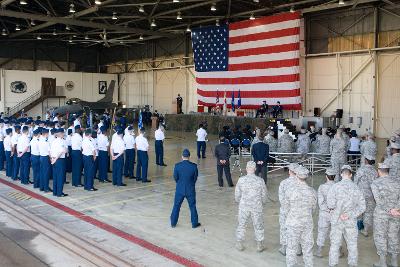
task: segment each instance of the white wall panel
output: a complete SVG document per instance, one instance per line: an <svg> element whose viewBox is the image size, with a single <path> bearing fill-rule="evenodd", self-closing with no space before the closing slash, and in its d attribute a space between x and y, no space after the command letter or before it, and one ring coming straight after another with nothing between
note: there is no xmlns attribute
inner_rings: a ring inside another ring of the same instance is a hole
<svg viewBox="0 0 400 267"><path fill-rule="evenodd" d="M388 137L392 135L395 130L400 128L400 92L399 88L400 82L400 54L393 54L387 53L387 54L379 54L378 77L379 84L377 92L378 105L377 106L377 137Z"/></svg>

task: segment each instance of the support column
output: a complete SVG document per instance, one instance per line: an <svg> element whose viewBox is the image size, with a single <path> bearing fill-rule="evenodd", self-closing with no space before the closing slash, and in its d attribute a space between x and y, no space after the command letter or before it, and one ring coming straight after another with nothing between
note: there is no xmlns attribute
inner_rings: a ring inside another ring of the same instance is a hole
<svg viewBox="0 0 400 267"><path fill-rule="evenodd" d="M67 71L70 71L70 48L68 44L67 47L66 55L67 67Z"/></svg>
<svg viewBox="0 0 400 267"><path fill-rule="evenodd" d="M125 59L124 72L127 73L128 71L128 66L129 56L129 52L128 47L125 47Z"/></svg>
<svg viewBox="0 0 400 267"><path fill-rule="evenodd" d="M37 49L35 46L33 50L32 61L33 61L32 64L33 66L32 67L33 71L36 71L37 69Z"/></svg>
<svg viewBox="0 0 400 267"><path fill-rule="evenodd" d="M372 117L372 131L375 135L376 133L377 129L378 109L379 101L379 77L378 52L374 50L373 54L374 68L374 78L373 76L374 82L374 105L372 108L373 112ZM378 48L379 46L379 18L380 20L379 8L375 6L374 13L374 47L372 48Z"/></svg>

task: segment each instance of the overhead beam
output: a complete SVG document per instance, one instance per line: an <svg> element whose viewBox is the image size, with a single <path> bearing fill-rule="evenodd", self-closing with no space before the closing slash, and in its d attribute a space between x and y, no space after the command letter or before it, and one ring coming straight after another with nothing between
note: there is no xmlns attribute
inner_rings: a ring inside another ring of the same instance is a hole
<svg viewBox="0 0 400 267"><path fill-rule="evenodd" d="M38 21L45 21L51 25L58 24L72 25L97 29L103 29L113 31L121 31L127 33L133 33L150 35L154 35L162 37L170 37L170 35L164 33L160 33L153 31L136 28L128 27L123 27L115 25L109 25L100 23L78 20L74 18L57 17L47 16L29 13L19 12L8 10L0 10L0 16L11 17L25 19L32 19ZM17 36L14 34L9 36L11 37Z"/></svg>
<svg viewBox="0 0 400 267"><path fill-rule="evenodd" d="M0 4L1 8L5 8L6 6L16 1L17 0L2 0Z"/></svg>
<svg viewBox="0 0 400 267"><path fill-rule="evenodd" d="M334 9L341 8L350 7L352 8L358 5L376 2L380 2L380 0L353 0L351 1L345 1L343 5L339 5L336 1L336 3L323 4L316 6L315 6L308 8L302 9L302 13L308 13L326 10L330 9Z"/></svg>

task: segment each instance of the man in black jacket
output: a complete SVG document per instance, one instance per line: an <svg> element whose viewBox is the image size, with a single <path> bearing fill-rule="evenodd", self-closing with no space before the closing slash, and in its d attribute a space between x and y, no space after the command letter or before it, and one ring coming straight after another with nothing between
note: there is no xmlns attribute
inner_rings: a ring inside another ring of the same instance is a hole
<svg viewBox="0 0 400 267"><path fill-rule="evenodd" d="M267 165L269 157L269 146L263 142L256 142L252 147L252 152L251 152L254 159L254 162L256 162L256 170L255 175L260 176L264 179L265 184L267 184Z"/></svg>
<svg viewBox="0 0 400 267"><path fill-rule="evenodd" d="M231 178L230 168L230 164L229 160L231 155L231 152L228 144L225 143L225 137L221 136L219 140L220 140L220 144L217 145L215 149L215 156L217 159L217 164L218 182L220 187L223 187L223 172L225 172L226 179L229 186L229 187L233 187L234 186Z"/></svg>

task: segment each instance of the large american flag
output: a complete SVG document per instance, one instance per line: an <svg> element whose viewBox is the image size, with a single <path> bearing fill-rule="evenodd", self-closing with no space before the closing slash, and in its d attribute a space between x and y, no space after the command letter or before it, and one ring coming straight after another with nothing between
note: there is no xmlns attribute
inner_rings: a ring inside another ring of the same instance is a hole
<svg viewBox="0 0 400 267"><path fill-rule="evenodd" d="M300 13L284 13L252 20L243 21L227 25L198 28L192 30L192 43L195 64L198 100L198 105L214 106L219 92L225 92L228 99L234 94L236 100L240 89L242 108L252 109L260 107L264 99L270 105L275 105L278 100L285 109L301 109L299 56Z"/></svg>

